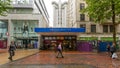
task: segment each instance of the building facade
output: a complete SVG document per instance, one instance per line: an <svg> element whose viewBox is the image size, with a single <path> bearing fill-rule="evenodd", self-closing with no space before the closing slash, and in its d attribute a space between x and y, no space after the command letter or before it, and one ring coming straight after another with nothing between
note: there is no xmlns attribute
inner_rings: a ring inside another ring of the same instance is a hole
<svg viewBox="0 0 120 68"><path fill-rule="evenodd" d="M112 35L113 37L112 33L112 29L113 27L111 22L106 23L104 24L100 24L94 23L90 17L87 16L89 15L85 14L87 13L83 14L79 11L81 10L87 6L86 2L84 1L86 0L68 0L68 10L67 15L68 15L67 19L68 27L74 27L78 28L83 27L86 29L86 32L82 34L81 33L78 37L78 40L89 40L87 41L95 40L110 41L111 41L113 40ZM116 25L117 29L115 30L117 30L117 34L116 37L117 35L117 40L120 40L120 29L119 31L120 24Z"/></svg>
<svg viewBox="0 0 120 68"><path fill-rule="evenodd" d="M53 15L54 13L53 18L53 26L56 27L67 27L67 2L62 3L61 0L59 0L58 4L57 2L52 2L53 6Z"/></svg>
<svg viewBox="0 0 120 68"><path fill-rule="evenodd" d="M17 41L17 45L21 47L26 47L27 49L28 45L28 44L32 44L38 40L38 36L37 33L34 32L34 28L37 27L49 27L49 17L48 13L46 9L46 7L43 0L12 0L11 4L13 7L14 8L10 9L8 14L6 15L8 16L0 16L0 31L1 37L0 35L1 39L0 40L5 40L7 42L8 46L13 39L16 43Z"/></svg>

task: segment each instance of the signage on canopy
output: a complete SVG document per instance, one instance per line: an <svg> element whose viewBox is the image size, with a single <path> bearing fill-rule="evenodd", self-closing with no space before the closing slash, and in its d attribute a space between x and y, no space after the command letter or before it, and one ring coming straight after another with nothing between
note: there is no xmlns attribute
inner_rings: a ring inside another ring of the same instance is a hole
<svg viewBox="0 0 120 68"><path fill-rule="evenodd" d="M85 32L85 28L35 28L34 31L37 32Z"/></svg>

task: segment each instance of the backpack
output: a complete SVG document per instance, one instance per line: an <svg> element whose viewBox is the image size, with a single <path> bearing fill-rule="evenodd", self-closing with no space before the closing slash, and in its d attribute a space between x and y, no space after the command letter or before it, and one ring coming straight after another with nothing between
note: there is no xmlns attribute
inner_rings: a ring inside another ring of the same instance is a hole
<svg viewBox="0 0 120 68"><path fill-rule="evenodd" d="M115 52L116 50L117 49L113 46L111 46L110 48L110 52L111 51Z"/></svg>

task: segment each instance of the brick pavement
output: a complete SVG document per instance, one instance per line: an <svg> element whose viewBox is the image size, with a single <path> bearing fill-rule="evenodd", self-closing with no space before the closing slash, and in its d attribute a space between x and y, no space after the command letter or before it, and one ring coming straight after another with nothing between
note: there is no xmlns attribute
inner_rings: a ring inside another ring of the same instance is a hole
<svg viewBox="0 0 120 68"><path fill-rule="evenodd" d="M7 49L0 49L0 53L4 53L7 52Z"/></svg>
<svg viewBox="0 0 120 68"><path fill-rule="evenodd" d="M23 68L26 67L24 68L28 68L25 66L30 66L32 68L31 66L37 66L41 68L43 67L44 68L48 68L47 66L51 66L50 68L53 68L54 65L54 68L60 68L60 66L62 66L61 68L120 68L120 60L112 59L109 57L107 53L100 53L84 52L65 52L63 53L64 57L65 58L56 58L56 53L52 51L42 51L36 54L22 59L12 62L11 62L5 65L15 66L13 65L19 66L23 66ZM84 66L88 66L89 67L84 67ZM72 66L74 67L69 67Z"/></svg>

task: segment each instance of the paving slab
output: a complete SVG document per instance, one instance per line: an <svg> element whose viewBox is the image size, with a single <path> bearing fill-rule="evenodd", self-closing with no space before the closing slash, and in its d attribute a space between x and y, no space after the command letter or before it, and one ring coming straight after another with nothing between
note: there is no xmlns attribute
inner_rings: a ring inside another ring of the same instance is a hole
<svg viewBox="0 0 120 68"><path fill-rule="evenodd" d="M34 54L40 51L37 49L26 49L28 50L22 49L17 49L15 52L15 56L13 57L13 61L26 57ZM6 52L5 50L3 54L3 52L1 53L0 54L0 59L1 57L0 64L1 65L11 62L8 58L9 56L7 49Z"/></svg>
<svg viewBox="0 0 120 68"><path fill-rule="evenodd" d="M120 68L120 60L116 59L112 59L108 54L109 53L99 53L87 52L83 52L73 51L63 52L64 58L56 58L56 54L58 54L53 51L40 51L37 53L33 53L35 54L19 59L12 61L14 62L9 62L0 66L0 68Z"/></svg>

